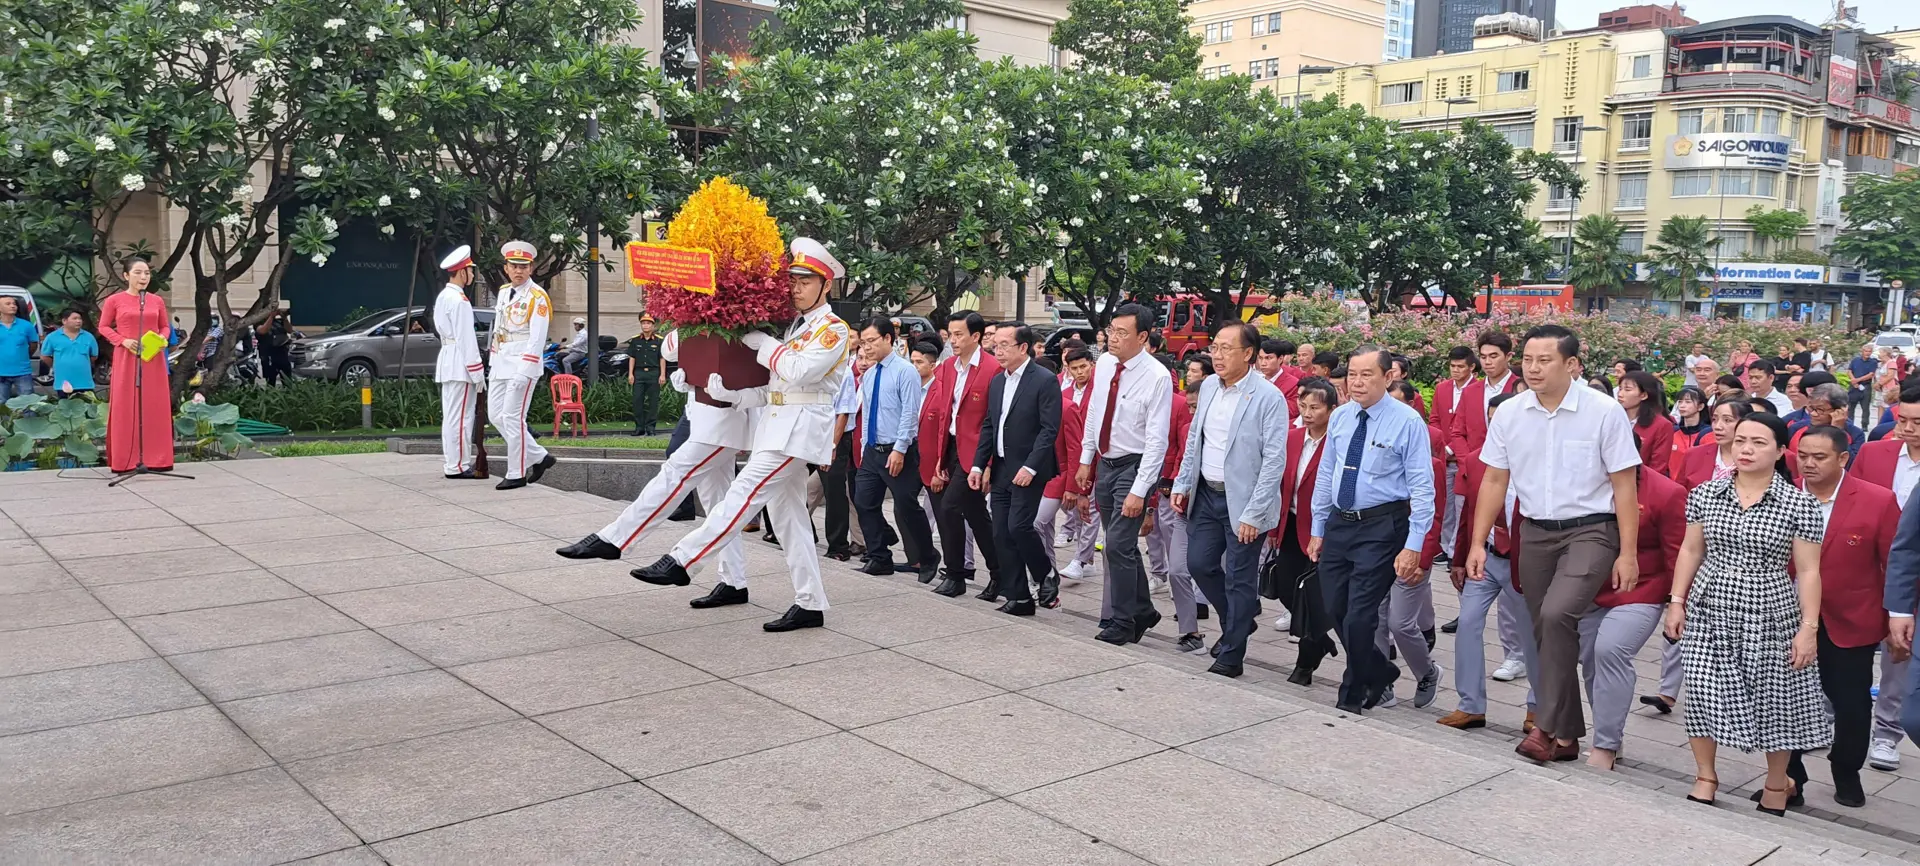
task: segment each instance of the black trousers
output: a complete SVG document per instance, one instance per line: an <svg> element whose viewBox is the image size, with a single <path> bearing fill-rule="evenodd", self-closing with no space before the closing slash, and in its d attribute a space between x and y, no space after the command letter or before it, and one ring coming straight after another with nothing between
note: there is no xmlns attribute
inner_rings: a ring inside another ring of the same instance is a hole
<svg viewBox="0 0 1920 866"><path fill-rule="evenodd" d="M653 373L636 372L632 397L632 411L636 430L650 434L656 430L660 390L657 370Z"/></svg>
<svg viewBox="0 0 1920 866"><path fill-rule="evenodd" d="M290 345L275 347L265 347L261 353L263 376L268 384L275 384L284 379L292 379L292 364L290 354Z"/></svg>
<svg viewBox="0 0 1920 866"><path fill-rule="evenodd" d="M1873 426L1870 413L1872 393L1872 387L1853 387L1848 390L1848 418L1864 430L1871 430Z"/></svg>
<svg viewBox="0 0 1920 866"><path fill-rule="evenodd" d="M929 518L920 504L921 483L919 474L917 444L909 447L904 456L904 466L898 475L890 474L886 465L893 450L885 445L866 448L856 472L852 505L859 519L867 550L865 559L876 562L891 563L892 557L888 539L890 534L882 510L887 494L892 492L894 516L908 563L922 568L939 563L939 554L935 552Z"/></svg>
<svg viewBox="0 0 1920 866"><path fill-rule="evenodd" d="M980 550L980 557L995 580L1000 572L1000 561L984 493L970 489L967 484L968 467L963 469L955 456L948 453L943 462L949 479L943 491L932 493L936 522L939 528L941 549L949 575L967 578L972 576L963 572L967 540L966 531L971 528Z"/></svg>
<svg viewBox="0 0 1920 866"><path fill-rule="evenodd" d="M1018 467L996 466L990 489L992 536L999 560L1005 564L997 579L998 593L1007 599L1017 601L1032 600L1029 581L1039 582L1052 573L1052 559L1047 541L1042 539L1036 525L1039 507L1048 479L1036 476L1026 487L1013 485L1012 478Z"/></svg>
<svg viewBox="0 0 1920 866"><path fill-rule="evenodd" d="M1878 643L1859 647L1839 647L1832 642L1824 625L1818 630L1817 659L1822 688L1834 710L1834 739L1827 755L1834 777L1858 776L1867 756L1873 720L1874 699L1870 693L1875 681L1874 659ZM1788 775L1801 783L1807 779L1801 752L1795 751L1790 760Z"/></svg>
<svg viewBox="0 0 1920 866"><path fill-rule="evenodd" d="M1319 574L1329 619L1349 657L1337 699L1340 705L1361 706L1374 691L1390 687L1400 672L1375 642L1380 607L1395 579L1393 561L1405 545L1410 515L1404 510L1355 522L1330 515L1326 525L1319 562Z"/></svg>
<svg viewBox="0 0 1920 866"><path fill-rule="evenodd" d="M1314 672L1326 656L1338 650L1333 635L1334 622L1330 619L1316 563L1309 559L1298 541L1295 515L1288 514L1282 524L1281 546L1275 553L1283 580L1280 598L1291 614L1290 635L1300 638L1296 667Z"/></svg>
<svg viewBox="0 0 1920 866"><path fill-rule="evenodd" d="M838 552L850 550L850 510L853 492L852 439L851 432L842 434L836 445L834 459L821 480L825 511L824 524L828 552ZM878 539L869 537L865 540L870 544Z"/></svg>

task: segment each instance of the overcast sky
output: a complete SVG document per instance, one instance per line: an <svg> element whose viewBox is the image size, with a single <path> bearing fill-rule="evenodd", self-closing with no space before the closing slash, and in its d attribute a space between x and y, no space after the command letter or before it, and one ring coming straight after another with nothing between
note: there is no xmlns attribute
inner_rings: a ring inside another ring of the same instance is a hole
<svg viewBox="0 0 1920 866"><path fill-rule="evenodd" d="M1834 4L1823 0L1694 0L1681 3L1689 16L1702 22L1730 18L1757 15L1787 15L1818 25L1830 19ZM1861 26L1872 32L1920 28L1920 3L1913 0L1850 0L1849 5L1857 6ZM1594 26L1599 12L1634 4L1632 0L1558 0L1556 13L1562 26L1571 29Z"/></svg>

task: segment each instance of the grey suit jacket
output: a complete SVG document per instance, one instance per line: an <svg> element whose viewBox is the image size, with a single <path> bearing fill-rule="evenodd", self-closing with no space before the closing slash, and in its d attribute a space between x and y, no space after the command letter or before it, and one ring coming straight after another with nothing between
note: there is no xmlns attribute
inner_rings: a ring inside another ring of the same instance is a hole
<svg viewBox="0 0 1920 866"><path fill-rule="evenodd" d="M1278 388L1255 371L1250 371L1238 385L1247 391L1233 413L1225 458L1225 483L1230 517L1236 524L1245 523L1264 533L1278 526L1281 484L1285 478L1286 446L1290 420L1285 398ZM1189 429L1185 452L1173 485L1173 493L1189 496L1202 480L1201 467L1206 440L1205 419L1221 387L1218 375L1203 380L1197 407Z"/></svg>
<svg viewBox="0 0 1920 866"><path fill-rule="evenodd" d="M1884 593L1884 607L1890 613L1914 613L1920 602L1920 498L1910 497L1903 511L1888 559Z"/></svg>

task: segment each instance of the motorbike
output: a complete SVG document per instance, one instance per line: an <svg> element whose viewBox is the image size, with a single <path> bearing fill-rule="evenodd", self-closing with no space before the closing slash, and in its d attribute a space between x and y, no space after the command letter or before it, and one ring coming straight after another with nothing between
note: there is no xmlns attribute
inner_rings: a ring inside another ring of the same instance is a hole
<svg viewBox="0 0 1920 866"><path fill-rule="evenodd" d="M562 362L566 354L565 346L557 342L549 342L543 353L543 365L548 375L563 373L586 378L588 365L585 357L564 369ZM611 338L602 337L603 350L599 353L600 378L605 379L624 377L627 364L626 352L616 344L611 348L604 348Z"/></svg>

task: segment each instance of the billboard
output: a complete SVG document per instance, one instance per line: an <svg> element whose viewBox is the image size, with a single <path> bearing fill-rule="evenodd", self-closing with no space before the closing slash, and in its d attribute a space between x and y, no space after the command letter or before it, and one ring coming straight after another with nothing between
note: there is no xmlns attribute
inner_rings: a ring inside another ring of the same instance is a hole
<svg viewBox="0 0 1920 866"><path fill-rule="evenodd" d="M1855 107L1857 84L1857 63L1852 59L1833 55L1830 59L1827 102L1834 105L1849 108Z"/></svg>
<svg viewBox="0 0 1920 866"><path fill-rule="evenodd" d="M1788 136L1758 133L1700 133L1668 136L1663 167L1670 169L1709 168L1749 168L1779 171L1786 168L1794 141Z"/></svg>
<svg viewBox="0 0 1920 866"><path fill-rule="evenodd" d="M1491 302L1491 312L1523 313L1550 309L1562 312L1571 312L1574 308L1574 287L1569 284L1530 284L1526 285L1498 285L1482 292L1475 299L1476 312L1486 313Z"/></svg>

